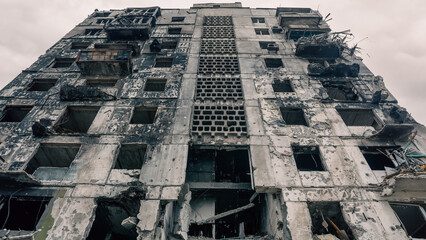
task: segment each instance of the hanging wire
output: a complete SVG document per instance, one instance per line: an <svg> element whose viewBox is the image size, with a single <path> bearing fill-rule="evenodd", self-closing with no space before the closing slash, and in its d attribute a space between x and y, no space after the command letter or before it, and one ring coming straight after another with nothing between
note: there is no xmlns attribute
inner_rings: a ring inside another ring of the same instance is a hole
<svg viewBox="0 0 426 240"><path fill-rule="evenodd" d="M15 194L21 190L23 190L21 189L23 188L19 189L11 194L9 197L8 202L8 209L7 216L4 223L3 222L2 229L4 229L7 223L8 219L10 215L10 210L11 200L14 194Z"/></svg>

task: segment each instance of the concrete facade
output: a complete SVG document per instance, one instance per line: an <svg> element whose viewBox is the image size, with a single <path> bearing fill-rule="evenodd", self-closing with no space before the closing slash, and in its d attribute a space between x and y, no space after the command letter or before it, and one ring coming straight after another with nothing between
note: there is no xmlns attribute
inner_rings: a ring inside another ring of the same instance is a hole
<svg viewBox="0 0 426 240"><path fill-rule="evenodd" d="M332 33L324 18L315 10L300 8L255 9L244 7L239 3L197 4L188 9L133 8L95 12L69 32L34 63L0 91L0 219L2 239L226 239L360 239L426 239L425 189L426 129L415 121L386 89L382 78L373 74L341 37L349 33Z"/></svg>

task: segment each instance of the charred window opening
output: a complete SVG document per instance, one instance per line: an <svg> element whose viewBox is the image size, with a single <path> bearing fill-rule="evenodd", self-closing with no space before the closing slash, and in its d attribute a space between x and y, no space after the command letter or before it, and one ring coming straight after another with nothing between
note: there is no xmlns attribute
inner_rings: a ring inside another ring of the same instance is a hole
<svg viewBox="0 0 426 240"><path fill-rule="evenodd" d="M256 28L255 31L256 35L270 35L269 30L270 29L262 28Z"/></svg>
<svg viewBox="0 0 426 240"><path fill-rule="evenodd" d="M372 110L373 109L336 109L347 126L370 126L376 128L374 129L379 129L379 124Z"/></svg>
<svg viewBox="0 0 426 240"><path fill-rule="evenodd" d="M51 197L33 197L5 196L0 198L0 223L3 229L21 231L21 230L28 231L35 231L38 227L38 223L42 217L45 210L51 199Z"/></svg>
<svg viewBox="0 0 426 240"><path fill-rule="evenodd" d="M86 85L92 87L115 87L116 84L118 80L117 78L108 79L110 78L102 79L97 78L95 79L87 79L86 81Z"/></svg>
<svg viewBox="0 0 426 240"><path fill-rule="evenodd" d="M159 68L163 68L172 67L173 62L173 58L169 57L157 57L155 60L154 67Z"/></svg>
<svg viewBox="0 0 426 240"><path fill-rule="evenodd" d="M168 28L168 34L174 35L181 34L182 28Z"/></svg>
<svg viewBox="0 0 426 240"><path fill-rule="evenodd" d="M147 145L143 144L123 144L120 149L114 169L141 169L144 162Z"/></svg>
<svg viewBox="0 0 426 240"><path fill-rule="evenodd" d="M100 34L102 30L103 29L86 29L84 33L84 35L89 36L95 36Z"/></svg>
<svg viewBox="0 0 426 240"><path fill-rule="evenodd" d="M358 95L354 92L354 87L351 82L347 81L323 81L322 84L323 86L326 90L329 97L330 98L335 100L346 101L354 101L358 100Z"/></svg>
<svg viewBox="0 0 426 240"><path fill-rule="evenodd" d="M66 133L86 133L89 129L91 125L97 114L100 107L96 106L68 106L64 113L55 125L54 128L57 132Z"/></svg>
<svg viewBox="0 0 426 240"><path fill-rule="evenodd" d="M54 68L67 68L71 66L75 61L75 58L55 58L54 62L53 62L51 67Z"/></svg>
<svg viewBox="0 0 426 240"><path fill-rule="evenodd" d="M80 144L55 144L41 144L33 158L29 161L25 169L28 174L40 175L45 172L50 171L54 168L68 168L76 156L80 148Z"/></svg>
<svg viewBox="0 0 426 240"><path fill-rule="evenodd" d="M265 18L261 17L252 17L251 20L252 18L252 23L265 23Z"/></svg>
<svg viewBox="0 0 426 240"><path fill-rule="evenodd" d="M424 205L407 203L390 203L390 205L396 214L406 230L408 235L413 238L422 238L420 239L426 238L426 213Z"/></svg>
<svg viewBox="0 0 426 240"><path fill-rule="evenodd" d="M112 19L104 18L99 18L101 19L97 19L96 23L99 24L104 24L108 23L112 21Z"/></svg>
<svg viewBox="0 0 426 240"><path fill-rule="evenodd" d="M3 113L0 119L0 122L21 122L31 110L34 107L32 106L6 106L6 107L3 111Z"/></svg>
<svg viewBox="0 0 426 240"><path fill-rule="evenodd" d="M163 49L176 49L177 45L177 40L169 40L163 39L161 45Z"/></svg>
<svg viewBox="0 0 426 240"><path fill-rule="evenodd" d="M133 113L132 120L131 118L130 124L153 124L155 119L155 116L157 111L157 107L148 107L143 106L139 107L135 107Z"/></svg>
<svg viewBox="0 0 426 240"><path fill-rule="evenodd" d="M304 109L298 108L292 108L282 107L280 109L282 117L286 125L299 125L308 126L303 110Z"/></svg>
<svg viewBox="0 0 426 240"><path fill-rule="evenodd" d="M72 42L71 47L71 49L75 50L75 49L79 50L77 49L84 49L88 48L91 44L91 42Z"/></svg>
<svg viewBox="0 0 426 240"><path fill-rule="evenodd" d="M290 80L281 80L283 81L278 80L274 80L274 84L273 82L272 87L274 92L294 92L293 88L290 82Z"/></svg>
<svg viewBox="0 0 426 240"><path fill-rule="evenodd" d="M191 147L189 151L187 173L187 182L219 182L242 183L246 183L251 182L251 176L249 154L248 149L225 149L221 150L215 149L204 149L197 147Z"/></svg>
<svg viewBox="0 0 426 240"><path fill-rule="evenodd" d="M312 231L314 235L320 235L331 234L335 236L339 239L348 239L352 240L355 239L353 235L351 230L347 224L342 214L341 208L339 202L309 202L308 207L312 222Z"/></svg>
<svg viewBox="0 0 426 240"><path fill-rule="evenodd" d="M277 42L265 41L260 41L259 44L261 49L268 49L268 46L275 45L276 43Z"/></svg>
<svg viewBox="0 0 426 240"><path fill-rule="evenodd" d="M284 67L282 60L279 58L265 58L264 60L267 68L280 68Z"/></svg>
<svg viewBox="0 0 426 240"><path fill-rule="evenodd" d="M33 79L27 90L28 91L47 91L55 85L58 79Z"/></svg>
<svg viewBox="0 0 426 240"><path fill-rule="evenodd" d="M89 234L87 240L104 239L136 240L138 236L136 229L137 219L136 218L140 208L140 199L125 197L118 199L101 199L97 200L96 216Z"/></svg>
<svg viewBox="0 0 426 240"><path fill-rule="evenodd" d="M393 158L391 154L392 151L398 148L399 147L360 147L360 149L365 159L372 170L385 170L385 167L394 168L395 168L395 163L393 162Z"/></svg>
<svg viewBox="0 0 426 240"><path fill-rule="evenodd" d="M172 17L171 22L183 22L185 18L186 17Z"/></svg>
<svg viewBox="0 0 426 240"><path fill-rule="evenodd" d="M299 171L325 171L320 154L319 149L317 146L292 146L293 155L296 163L296 165Z"/></svg>
<svg viewBox="0 0 426 240"><path fill-rule="evenodd" d="M193 196L190 204L192 209L190 219L190 225L188 235L200 237L202 236L215 239L234 238L242 238L249 236L260 235L267 231L264 225L264 217L267 213L265 205L265 197L262 193L258 195L252 191L238 190L201 190L199 191L193 191Z"/></svg>
<svg viewBox="0 0 426 240"><path fill-rule="evenodd" d="M160 79L152 78L148 78L145 84L144 91L150 91L159 92L164 91L166 87L167 79Z"/></svg>

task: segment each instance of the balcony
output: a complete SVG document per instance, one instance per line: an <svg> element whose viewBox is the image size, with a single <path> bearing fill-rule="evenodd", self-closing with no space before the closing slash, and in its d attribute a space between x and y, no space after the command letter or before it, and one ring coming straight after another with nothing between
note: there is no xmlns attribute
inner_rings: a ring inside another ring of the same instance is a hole
<svg viewBox="0 0 426 240"><path fill-rule="evenodd" d="M87 49L79 52L76 62L80 70L82 75L94 76L95 75L112 76L110 75L119 76L124 76L128 75L132 73L132 63L131 59L132 51L127 49Z"/></svg>

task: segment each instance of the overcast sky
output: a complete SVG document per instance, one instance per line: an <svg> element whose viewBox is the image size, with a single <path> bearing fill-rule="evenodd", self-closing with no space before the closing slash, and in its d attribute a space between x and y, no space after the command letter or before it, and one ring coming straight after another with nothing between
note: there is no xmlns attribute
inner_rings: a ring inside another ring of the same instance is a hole
<svg viewBox="0 0 426 240"><path fill-rule="evenodd" d="M399 104L407 109L419 123L426 124L426 13L426 0L287 0L283 1L273 0L264 1L254 0L242 1L244 7L268 7L273 8L281 6L308 7L319 10L325 17L329 12L332 19L329 23L334 31L350 29L355 36L354 44L365 37L369 37L358 45L363 49L361 55L364 61L374 74L383 76L387 87L395 96L399 100ZM51 46L96 9L103 10L131 7L159 6L163 8L188 8L194 3L209 2L213 1L165 0L94 0L78 1L50 0L0 0L0 8L3 12L0 16L0 62L0 88L2 88L23 70L28 67ZM217 0L216 2L234 2Z"/></svg>

